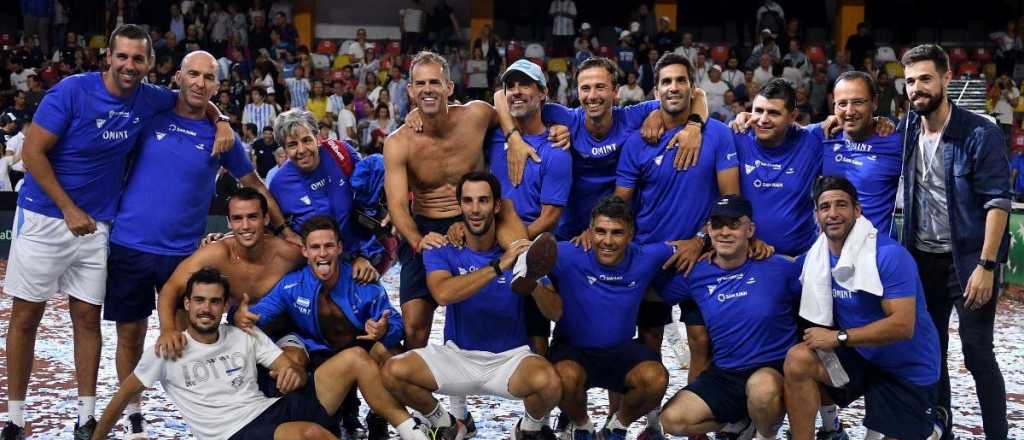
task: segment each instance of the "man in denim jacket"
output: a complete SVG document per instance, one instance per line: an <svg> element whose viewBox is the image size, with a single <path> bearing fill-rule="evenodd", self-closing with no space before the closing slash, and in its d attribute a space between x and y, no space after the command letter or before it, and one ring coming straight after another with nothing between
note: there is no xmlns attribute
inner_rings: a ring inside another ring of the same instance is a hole
<svg viewBox="0 0 1024 440"><path fill-rule="evenodd" d="M945 96L951 78L948 57L941 47L925 43L910 50L903 57L907 91L914 111L898 128L904 135L902 186L905 218L902 231L902 242L914 255L925 291L929 312L940 335L943 368L939 384L939 405L945 410L938 415L945 418L944 438L951 438L950 387L947 367L948 327L953 307L957 310L966 367L974 377L987 439L1005 439L1007 435L1006 395L1004 381L993 351L993 331L998 293L998 267L1007 260L1008 243L1007 222L1011 204L1009 170L1003 133L995 124L954 104Z"/></svg>

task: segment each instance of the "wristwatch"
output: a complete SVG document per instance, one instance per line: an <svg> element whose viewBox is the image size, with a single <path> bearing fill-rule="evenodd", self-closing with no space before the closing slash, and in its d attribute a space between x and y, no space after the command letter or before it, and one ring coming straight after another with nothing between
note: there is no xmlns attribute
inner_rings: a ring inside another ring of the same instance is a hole
<svg viewBox="0 0 1024 440"><path fill-rule="evenodd" d="M224 114L220 114L217 118L217 123L224 122L226 122L230 124L231 120L232 119L228 116Z"/></svg>
<svg viewBox="0 0 1024 440"><path fill-rule="evenodd" d="M500 266L500 259L498 258L494 258L489 264L490 266L494 271L496 275L496 276L501 276L503 272Z"/></svg>
<svg viewBox="0 0 1024 440"><path fill-rule="evenodd" d="M838 345L843 347L847 346L848 340L848 333L844 330L839 330L837 334L837 337Z"/></svg>
<svg viewBox="0 0 1024 440"><path fill-rule="evenodd" d="M988 271L992 271L996 268L998 263L996 261L992 260L983 259L979 259L978 264L981 268Z"/></svg>
<svg viewBox="0 0 1024 440"><path fill-rule="evenodd" d="M702 132L705 126L705 122L699 115L695 113L691 113L688 118L687 121L689 122L693 122L699 124L700 129Z"/></svg>

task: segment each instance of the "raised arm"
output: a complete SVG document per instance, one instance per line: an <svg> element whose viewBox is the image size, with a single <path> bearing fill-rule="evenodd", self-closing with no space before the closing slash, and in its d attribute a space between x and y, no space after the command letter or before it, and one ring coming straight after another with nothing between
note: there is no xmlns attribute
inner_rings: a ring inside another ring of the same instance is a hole
<svg viewBox="0 0 1024 440"><path fill-rule="evenodd" d="M531 223L527 227L527 236L530 240L534 239L542 233L553 231L557 224L563 211L563 206L544 204L538 217Z"/></svg>
<svg viewBox="0 0 1024 440"><path fill-rule="evenodd" d="M495 123L500 126L505 135L508 146L507 156L509 179L515 187L521 183L527 157L536 162L540 162L541 158L535 149L526 142L519 131L515 126L514 121L508 109L504 90L498 90L494 95L494 115L492 121L492 127Z"/></svg>
<svg viewBox="0 0 1024 440"><path fill-rule="evenodd" d="M427 285L434 299L441 305L446 305L460 302L466 300L499 276L492 266L487 266L463 275L455 276L446 270L435 270L428 273L427 278ZM517 257L529 248L531 242L523 241L513 246L499 258L498 264L502 274L509 271L515 263Z"/></svg>
<svg viewBox="0 0 1024 440"><path fill-rule="evenodd" d="M216 260L227 258L226 244L220 243L213 243L198 250L179 264L169 279L164 283L159 292L157 309L159 320L160 335L154 348L157 356L172 360L178 358L185 347L186 341L182 329L178 329L176 323L176 314L190 276L204 267L213 266Z"/></svg>

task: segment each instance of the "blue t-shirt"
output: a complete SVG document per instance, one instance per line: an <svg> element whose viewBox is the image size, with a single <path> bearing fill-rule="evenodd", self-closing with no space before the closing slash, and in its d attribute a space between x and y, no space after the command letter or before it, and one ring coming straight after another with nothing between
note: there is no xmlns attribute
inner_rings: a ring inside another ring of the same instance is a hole
<svg viewBox="0 0 1024 440"><path fill-rule="evenodd" d="M465 300L446 306L444 334L445 341L454 341L461 349L478 350L497 353L528 344L524 314L524 297L511 291L512 272L507 271ZM488 266L492 260L500 257L503 251L499 246L488 251L478 252L466 247L461 250L449 244L439 248L424 250L423 261L426 272L445 271L455 276L463 275L480 269L493 270Z"/></svg>
<svg viewBox="0 0 1024 440"><path fill-rule="evenodd" d="M928 312L924 292L915 262L907 250L890 238L878 234L876 262L883 287L883 295L879 297L863 291L849 292L833 280L833 313L838 327L844 329L858 328L882 319L886 316L882 308L882 300L909 297L915 297L915 317L914 332L911 339L878 347L854 347L862 356L875 365L915 385L926 386L934 385L939 380L940 358L938 334ZM835 267L839 257L831 256L830 266Z"/></svg>
<svg viewBox="0 0 1024 440"><path fill-rule="evenodd" d="M658 292L668 304L690 299L697 304L706 323L713 351L712 360L717 367L729 370L740 370L752 368L784 359L789 348L797 342L796 312L801 294L800 276L801 266L787 257L774 256L765 260L749 260L738 268L727 270L707 261L698 262L689 276L677 274Z"/></svg>
<svg viewBox="0 0 1024 440"><path fill-rule="evenodd" d="M898 233L894 225L893 218L896 197L901 173L903 138L902 134L894 134L886 137L872 136L863 142L856 142L844 137L824 140L823 157L823 175L844 177L850 181L857 190L864 216L882 233L895 238Z"/></svg>
<svg viewBox="0 0 1024 440"><path fill-rule="evenodd" d="M1011 167L1018 172L1014 184L1014 192L1019 194L1024 192L1024 154L1016 154L1012 160Z"/></svg>
<svg viewBox="0 0 1024 440"><path fill-rule="evenodd" d="M617 186L634 190L633 205L635 212L636 235L634 239L639 243L650 243L692 238L697 233L705 222L711 205L718 197L717 172L737 167L737 156L731 130L718 120L709 120L703 135L698 165L678 172L672 165L680 148L667 149L667 144L683 126L665 132L656 147L648 144L636 133L629 137L624 145L617 172Z"/></svg>
<svg viewBox="0 0 1024 440"><path fill-rule="evenodd" d="M646 117L660 106L659 101L653 100L630 106L612 108L612 127L603 139L597 139L586 130L585 122L587 117L584 108L569 108L556 104L548 104L543 107L542 117L545 123L563 125L569 128L572 145L572 174L573 180L570 199L556 232L556 236L561 240L567 240L575 237L589 227L591 210L601 198L614 192L617 165L621 147L629 136L641 127Z"/></svg>
<svg viewBox="0 0 1024 440"><path fill-rule="evenodd" d="M624 47L620 46L615 48L617 63L623 74L627 74L635 71L636 65L636 50L628 46Z"/></svg>
<svg viewBox="0 0 1024 440"><path fill-rule="evenodd" d="M552 146L547 138L548 132L538 135L522 135L523 139L536 149L541 158L541 163L527 160L521 183L518 187L514 187L508 178L507 167L507 147L505 138L500 129L493 129L488 139L488 159L491 171L500 181L502 189L502 197L513 200L516 212L524 223L529 224L538 218L544 205L564 207L568 201L572 178L572 157L568 151Z"/></svg>
<svg viewBox="0 0 1024 440"><path fill-rule="evenodd" d="M812 187L822 168L821 144L824 139L821 128L815 125L805 128L793 127L788 130L783 144L773 148L762 147L757 142L753 130L735 136L737 153L739 158L741 194L752 203L758 238L775 247L776 252L784 255L795 256L806 252L817 238L812 196Z"/></svg>
<svg viewBox="0 0 1024 440"><path fill-rule="evenodd" d="M104 86L101 73L94 72L70 76L61 81L46 93L33 118L34 123L57 137L57 142L47 154L58 182L74 203L96 221L109 221L113 220L123 184L128 154L136 144L138 136L146 125L155 115L173 108L178 95L167 89L142 82L128 98L119 98L111 95ZM50 217L63 218L62 212L43 190L30 173L26 173L24 183L18 199L18 206Z"/></svg>
<svg viewBox="0 0 1024 440"><path fill-rule="evenodd" d="M207 120L188 119L170 111L155 116L143 131L132 167L122 195L110 238L113 243L145 252L163 255L189 255L195 250L205 230L207 213L215 191L215 181L219 167L225 167L236 179L255 171L238 137L232 149L216 157L211 154L216 127Z"/></svg>
<svg viewBox="0 0 1024 440"><path fill-rule="evenodd" d="M644 245L630 243L622 260L616 266L605 266L597 261L594 250L586 251L567 242L558 242L558 259L554 268L549 275L563 302L563 313L555 328L554 337L556 343L566 343L572 346L586 348L608 348L628 341L633 338L640 303L650 282L661 273L661 266L674 252L673 246L663 243L655 243Z"/></svg>

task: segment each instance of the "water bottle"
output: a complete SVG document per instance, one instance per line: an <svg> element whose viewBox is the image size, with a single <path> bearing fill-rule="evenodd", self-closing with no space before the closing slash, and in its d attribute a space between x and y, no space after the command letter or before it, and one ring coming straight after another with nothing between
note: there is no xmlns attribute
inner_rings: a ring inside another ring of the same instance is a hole
<svg viewBox="0 0 1024 440"><path fill-rule="evenodd" d="M839 388L844 386L850 381L849 377L843 368L841 363L834 351L830 350L815 349L816 353L823 363L828 373L830 380L835 388Z"/></svg>

